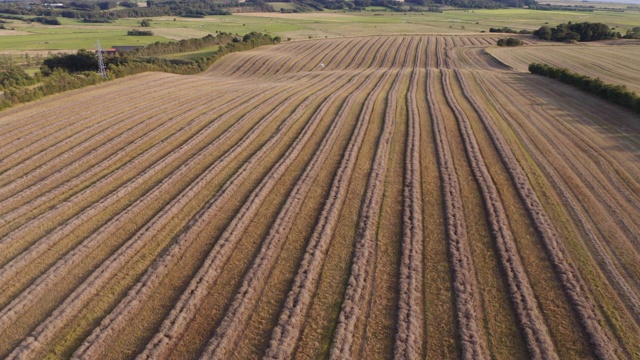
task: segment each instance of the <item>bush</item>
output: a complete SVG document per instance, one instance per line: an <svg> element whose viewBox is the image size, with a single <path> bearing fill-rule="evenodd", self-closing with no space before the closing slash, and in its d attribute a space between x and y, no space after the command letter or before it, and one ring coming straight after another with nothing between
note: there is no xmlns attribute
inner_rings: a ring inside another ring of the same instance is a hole
<svg viewBox="0 0 640 360"><path fill-rule="evenodd" d="M624 38L629 39L640 39L640 27L635 27L627 31L625 35Z"/></svg>
<svg viewBox="0 0 640 360"><path fill-rule="evenodd" d="M30 20L41 23L47 25L61 25L61 23L57 18L53 17L36 17Z"/></svg>
<svg viewBox="0 0 640 360"><path fill-rule="evenodd" d="M21 67L13 65L3 66L0 72L0 90L5 89L22 86L26 86L34 84L35 80L28 75Z"/></svg>
<svg viewBox="0 0 640 360"><path fill-rule="evenodd" d="M152 36L155 34L151 31L145 31L134 29L133 30L129 30L127 33L127 35L132 36Z"/></svg>
<svg viewBox="0 0 640 360"><path fill-rule="evenodd" d="M489 29L490 34L491 33L517 33L519 32L508 27L498 28L493 28L493 27Z"/></svg>
<svg viewBox="0 0 640 360"><path fill-rule="evenodd" d="M523 45L523 43L520 39L509 37L511 38L503 38L498 40L497 43L498 46L504 46L511 47Z"/></svg>

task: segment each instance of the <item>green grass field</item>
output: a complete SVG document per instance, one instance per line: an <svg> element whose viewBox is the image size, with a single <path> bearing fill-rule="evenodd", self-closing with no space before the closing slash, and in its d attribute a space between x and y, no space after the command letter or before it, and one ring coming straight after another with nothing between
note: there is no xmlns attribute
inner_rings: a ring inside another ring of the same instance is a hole
<svg viewBox="0 0 640 360"><path fill-rule="evenodd" d="M63 26L48 26L37 24L28 24L13 20L4 26L17 30L19 35L12 35L10 31L2 30L6 34L0 37L0 51L13 50L65 50L85 48L92 49L99 38L104 48L116 45L144 45L154 42L200 37L219 31L243 34L253 31L263 32L295 40L299 39L389 34L424 34L479 33L493 27L507 27L532 30L546 24L553 26L566 21L579 22L602 22L623 33L629 28L640 25L640 11L611 12L605 11L586 12L538 11L524 9L470 10L448 10L442 13L402 13L371 11L355 12L329 11L291 14L269 13L235 14L231 16L212 16L200 19L165 17L154 18L149 29L156 35L152 37L126 35L127 30L139 27L140 19L123 19L107 24L86 24L78 20L62 19ZM280 7L293 6L287 3L274 3Z"/></svg>
<svg viewBox="0 0 640 360"><path fill-rule="evenodd" d="M218 45L210 47L204 48L198 51L188 52L176 54L173 54L162 56L163 58L174 59L188 59L193 60L201 57L212 56L216 52L219 47Z"/></svg>

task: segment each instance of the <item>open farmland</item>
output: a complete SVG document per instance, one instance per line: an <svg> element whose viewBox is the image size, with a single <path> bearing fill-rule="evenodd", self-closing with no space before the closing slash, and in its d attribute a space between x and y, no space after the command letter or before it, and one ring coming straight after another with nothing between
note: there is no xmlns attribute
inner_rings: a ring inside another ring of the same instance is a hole
<svg viewBox="0 0 640 360"><path fill-rule="evenodd" d="M294 42L228 55L202 75L188 76L147 73L48 98L0 113L0 358L171 359L198 358L335 358L396 359L440 358L631 359L640 355L640 117L549 79L511 70L485 52L497 39L487 36L374 36Z"/></svg>

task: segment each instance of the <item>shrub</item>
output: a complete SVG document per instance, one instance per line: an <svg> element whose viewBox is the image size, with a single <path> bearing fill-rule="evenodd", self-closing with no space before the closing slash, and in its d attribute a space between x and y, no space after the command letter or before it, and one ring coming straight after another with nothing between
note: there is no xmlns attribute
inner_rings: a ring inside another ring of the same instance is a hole
<svg viewBox="0 0 640 360"><path fill-rule="evenodd" d="M152 31L146 31L134 29L133 30L129 30L127 33L127 35L132 36L152 36L154 35Z"/></svg>
<svg viewBox="0 0 640 360"><path fill-rule="evenodd" d="M523 45L523 42L519 39L509 37L511 38L503 38L498 40L497 43L498 46L504 46L511 47Z"/></svg>

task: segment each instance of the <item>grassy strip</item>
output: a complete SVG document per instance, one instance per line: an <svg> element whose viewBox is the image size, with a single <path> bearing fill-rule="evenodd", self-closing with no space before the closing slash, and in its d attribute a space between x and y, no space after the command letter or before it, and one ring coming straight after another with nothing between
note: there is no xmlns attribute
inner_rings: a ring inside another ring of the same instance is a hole
<svg viewBox="0 0 640 360"><path fill-rule="evenodd" d="M529 65L529 71L534 74L541 75L554 79L573 86L589 93L593 94L613 103L629 109L640 114L640 96L636 93L627 89L625 85L619 85L607 84L598 78L594 79L588 76L574 73L564 68L560 68L538 63L533 63Z"/></svg>

